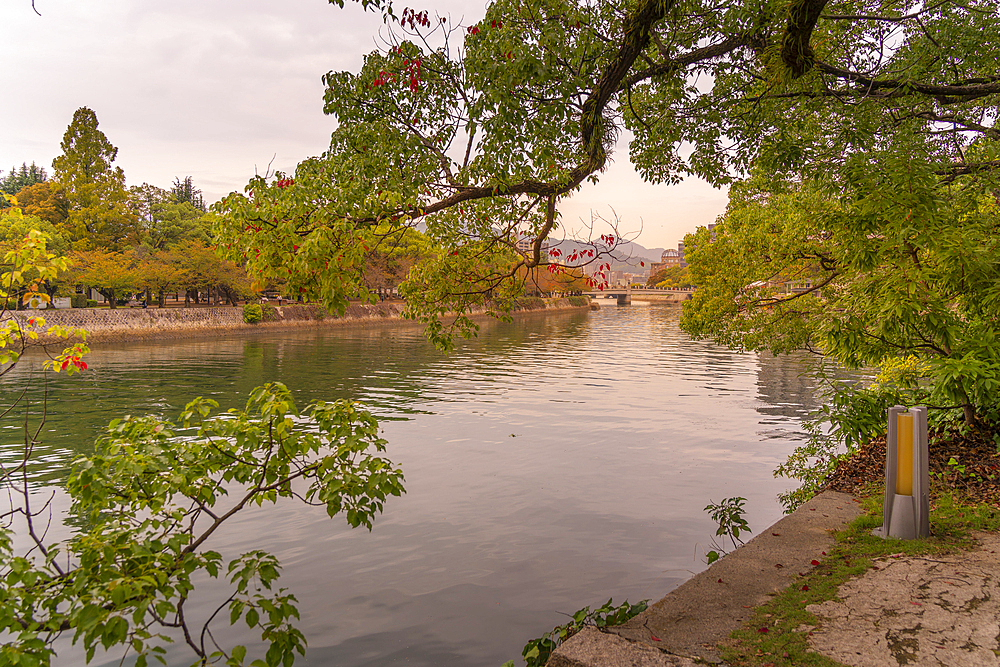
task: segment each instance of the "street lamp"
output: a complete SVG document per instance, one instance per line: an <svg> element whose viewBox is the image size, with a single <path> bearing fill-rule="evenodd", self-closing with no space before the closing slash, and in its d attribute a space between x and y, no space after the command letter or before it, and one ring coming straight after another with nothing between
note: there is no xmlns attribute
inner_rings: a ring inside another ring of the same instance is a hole
<svg viewBox="0 0 1000 667"><path fill-rule="evenodd" d="M905 539L915 539L929 536L929 494L927 409L923 407L906 408L898 405L888 409L887 449L885 469L885 489L884 518L882 527L872 532L877 536Z"/></svg>

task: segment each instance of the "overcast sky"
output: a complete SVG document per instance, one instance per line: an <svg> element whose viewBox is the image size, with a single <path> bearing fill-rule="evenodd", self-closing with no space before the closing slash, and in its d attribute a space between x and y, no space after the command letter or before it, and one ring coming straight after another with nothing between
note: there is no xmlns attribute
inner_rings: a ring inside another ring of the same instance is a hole
<svg viewBox="0 0 1000 667"><path fill-rule="evenodd" d="M102 131L119 150L116 164L124 169L129 185L152 184L168 188L175 177L191 176L210 202L244 186L255 173L268 167L291 172L299 160L323 152L335 123L322 113L322 74L330 70L358 70L364 54L376 48L382 18L349 1L343 10L322 0L169 0L35 0L41 17L32 12L30 0L4 0L0 5L0 63L0 170L33 161L48 169L75 110L84 105L96 111ZM607 218L616 211L623 232L642 233L636 240L647 247L674 247L684 234L714 220L724 209L726 194L694 180L674 187L646 185L630 168L625 143L599 186L589 186L561 206L565 228L576 229L594 212ZM426 8L471 23L483 17L485 3L436 0Z"/></svg>

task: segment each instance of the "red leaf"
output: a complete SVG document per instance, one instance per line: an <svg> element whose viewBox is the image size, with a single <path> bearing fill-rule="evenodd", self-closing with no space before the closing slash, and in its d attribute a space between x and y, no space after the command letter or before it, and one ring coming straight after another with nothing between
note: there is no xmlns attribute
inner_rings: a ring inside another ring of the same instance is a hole
<svg viewBox="0 0 1000 667"><path fill-rule="evenodd" d="M811 564L815 566L819 565L820 563L819 561L814 559L814 560L811 561Z"/></svg>
<svg viewBox="0 0 1000 667"><path fill-rule="evenodd" d="M803 585L801 588L802 591L808 591L809 589L808 585Z"/></svg>
<svg viewBox="0 0 1000 667"><path fill-rule="evenodd" d="M765 627L763 627L758 629L758 633L763 634L767 634L769 631L769 629Z"/></svg>
<svg viewBox="0 0 1000 667"><path fill-rule="evenodd" d="M653 641L657 641L657 642L661 641L660 639L652 635L650 635L650 637Z"/></svg>

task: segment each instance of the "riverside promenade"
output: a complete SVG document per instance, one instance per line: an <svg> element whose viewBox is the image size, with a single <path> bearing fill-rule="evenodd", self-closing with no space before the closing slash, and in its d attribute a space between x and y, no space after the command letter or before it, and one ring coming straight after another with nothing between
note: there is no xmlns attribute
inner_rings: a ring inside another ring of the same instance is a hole
<svg viewBox="0 0 1000 667"><path fill-rule="evenodd" d="M794 630L807 636L810 649L842 664L857 667L937 666L1000 667L1000 536L980 532L978 549L933 558L896 555L877 560L873 568L840 586L837 599L805 607L820 620L817 626L804 625ZM852 496L827 490L805 504L664 597L631 621L603 632L589 627L563 643L550 658L547 667L690 667L701 664L723 664L719 647L752 616L753 610L818 566L834 546L833 534L862 513Z"/></svg>

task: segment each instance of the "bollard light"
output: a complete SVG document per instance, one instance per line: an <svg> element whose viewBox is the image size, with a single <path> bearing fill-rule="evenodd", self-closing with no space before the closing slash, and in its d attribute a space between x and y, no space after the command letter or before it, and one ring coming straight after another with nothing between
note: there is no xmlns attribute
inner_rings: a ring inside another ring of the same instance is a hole
<svg viewBox="0 0 1000 667"><path fill-rule="evenodd" d="M873 531L877 536L905 539L915 539L929 536L929 496L927 408L915 407L909 410L902 406L894 406L888 410L887 447L885 470L885 489L884 518L882 527Z"/></svg>

